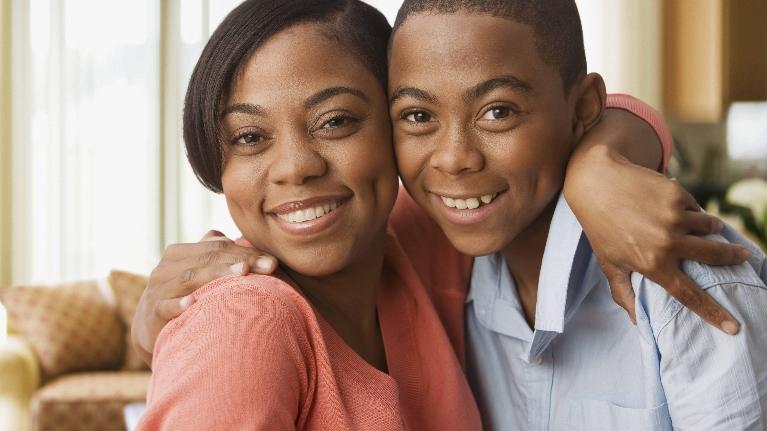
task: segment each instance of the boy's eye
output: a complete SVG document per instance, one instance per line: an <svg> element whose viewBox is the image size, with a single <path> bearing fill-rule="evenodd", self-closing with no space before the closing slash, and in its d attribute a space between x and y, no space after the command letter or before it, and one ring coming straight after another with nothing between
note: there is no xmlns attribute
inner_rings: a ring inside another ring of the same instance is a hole
<svg viewBox="0 0 767 431"><path fill-rule="evenodd" d="M431 115L426 112L422 111L416 111L410 113L405 116L405 120L418 123L423 123L431 121Z"/></svg>
<svg viewBox="0 0 767 431"><path fill-rule="evenodd" d="M500 107L494 107L487 110L482 117L483 120L497 120L507 118L511 114L511 110L507 107L503 107L499 106Z"/></svg>

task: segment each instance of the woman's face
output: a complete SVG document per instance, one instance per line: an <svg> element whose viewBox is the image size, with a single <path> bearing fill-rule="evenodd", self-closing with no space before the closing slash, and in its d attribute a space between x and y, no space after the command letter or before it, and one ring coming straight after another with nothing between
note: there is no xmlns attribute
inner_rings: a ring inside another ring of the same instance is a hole
<svg viewBox="0 0 767 431"><path fill-rule="evenodd" d="M282 30L264 42L243 65L224 104L221 118L224 153L222 184L230 213L244 237L259 249L272 254L293 270L308 276L322 276L338 272L378 247L398 190L386 96L381 84L367 68L341 44L329 40L322 32L321 24L300 24Z"/></svg>

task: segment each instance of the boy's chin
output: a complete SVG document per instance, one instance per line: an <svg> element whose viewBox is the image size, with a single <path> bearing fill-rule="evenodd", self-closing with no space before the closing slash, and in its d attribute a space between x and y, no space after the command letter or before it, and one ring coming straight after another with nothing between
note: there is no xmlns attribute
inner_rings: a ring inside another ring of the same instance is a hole
<svg viewBox="0 0 767 431"><path fill-rule="evenodd" d="M445 230L445 233L448 239L458 251L466 255L475 257L493 254L503 249L505 242L501 236L497 234L471 234L452 232Z"/></svg>

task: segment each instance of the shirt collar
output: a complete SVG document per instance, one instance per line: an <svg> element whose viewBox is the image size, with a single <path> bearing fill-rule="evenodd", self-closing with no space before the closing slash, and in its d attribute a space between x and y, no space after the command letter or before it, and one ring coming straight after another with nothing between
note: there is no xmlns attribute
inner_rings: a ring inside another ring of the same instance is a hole
<svg viewBox="0 0 767 431"><path fill-rule="evenodd" d="M466 302L473 302L478 320L489 329L530 343L529 357L533 358L541 354L558 333L562 333L566 322L574 313L584 298L595 284L588 275L593 253L580 224L564 198L560 194L552 219L542 261L537 300L535 333L531 332L525 320L512 278L501 253L475 258L470 290Z"/></svg>
<svg viewBox="0 0 767 431"><path fill-rule="evenodd" d="M566 201L564 196L560 194L550 226L541 266L536 308L536 330L563 332L565 321L569 310L580 304L582 297L578 294L583 284L585 273L592 256L592 250L584 234L581 226Z"/></svg>

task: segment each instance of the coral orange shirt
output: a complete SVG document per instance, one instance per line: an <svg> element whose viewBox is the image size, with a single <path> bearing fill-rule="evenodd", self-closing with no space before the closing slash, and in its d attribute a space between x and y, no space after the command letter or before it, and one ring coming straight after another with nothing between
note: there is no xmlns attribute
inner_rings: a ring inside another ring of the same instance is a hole
<svg viewBox="0 0 767 431"><path fill-rule="evenodd" d="M480 430L481 426L479 415L462 368L463 359L456 355L433 302L432 294L443 292L457 301L451 309L460 313L472 261L455 253L437 229L434 244L447 251L444 257L438 252L428 254L443 265L439 272L419 274L414 270L409 255L390 230L377 306L388 365L389 374L383 373L367 363L352 350L286 278L255 275L223 277L201 288L194 295L195 301L189 309L162 330L155 347L147 410L139 425L139 430L272 430L295 429L320 430ZM427 291L425 282L438 287ZM450 319L464 319L461 313Z"/></svg>

